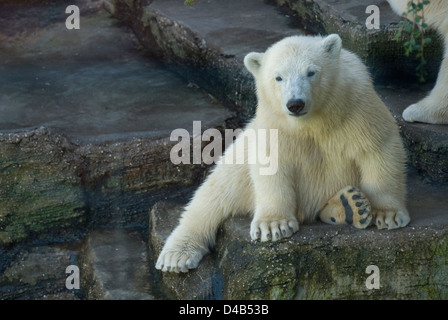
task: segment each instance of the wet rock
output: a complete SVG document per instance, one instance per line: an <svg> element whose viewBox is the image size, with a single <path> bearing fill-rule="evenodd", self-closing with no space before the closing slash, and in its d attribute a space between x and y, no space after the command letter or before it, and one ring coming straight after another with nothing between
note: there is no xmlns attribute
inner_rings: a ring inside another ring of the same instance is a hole
<svg viewBox="0 0 448 320"><path fill-rule="evenodd" d="M407 123L402 119L401 115L405 108L425 97L428 90L412 87L408 88L395 89L382 87L378 87L377 90L383 100L395 116L397 124L399 125L405 148L407 150L408 162L411 166L415 168L424 176L428 177L432 182L445 184L448 183L448 127L445 125L437 125L418 123Z"/></svg>
<svg viewBox="0 0 448 320"><path fill-rule="evenodd" d="M356 230L348 226L334 227L317 224L302 226L300 231L290 239L273 244L252 244L245 242L232 241L235 235L229 232L228 236L223 236L217 250L222 255L220 264L225 282L226 298L248 299L260 298L265 299L390 299L444 299L448 293L442 288L447 276L446 255L448 237L446 227L442 230L423 228L404 229L391 232L377 230L373 228L366 230ZM378 267L379 273L379 289L374 289L366 285L370 275L366 270L371 265ZM238 222L234 221L227 225L232 231Z"/></svg>
<svg viewBox="0 0 448 320"><path fill-rule="evenodd" d="M43 128L25 132L9 133L0 132L0 200L2 204L0 208L0 246L18 242L37 235L44 237L52 236L57 237L64 237L76 228L83 226L86 221L86 204L79 174L82 170L81 159L73 156L74 145L64 136Z"/></svg>
<svg viewBox="0 0 448 320"><path fill-rule="evenodd" d="M54 130L43 127L38 129L0 134L0 200L2 204L0 211L0 246L7 246L35 239L66 241L83 235L87 230L104 225L147 225L147 212L151 204L158 200L168 197L180 197L187 192L190 186L197 184L207 166L203 165L174 165L170 160L169 153L174 144L167 139L135 139L111 143L81 145L73 143L70 139Z"/></svg>
<svg viewBox="0 0 448 320"><path fill-rule="evenodd" d="M213 255L206 255L201 263L201 267L193 272L185 273L163 273L159 271L154 271L154 276L160 284L160 289L168 298L175 299L216 299L222 298L222 278L219 270L216 266ZM155 204L150 211L150 219L151 229L148 242L152 256L151 262L154 265L160 252L162 249L166 239L177 224L183 207L180 203L162 201Z"/></svg>
<svg viewBox="0 0 448 320"><path fill-rule="evenodd" d="M224 281L224 292L223 294L226 299L292 299L296 292L298 267L295 261L298 253L294 251L294 245L283 245L284 253L278 252L278 244L262 244L251 240L249 234L251 218L245 217L237 217L229 220L220 229L217 239L216 251L217 257Z"/></svg>
<svg viewBox="0 0 448 320"><path fill-rule="evenodd" d="M115 230L97 230L92 232L87 236L79 257L81 278L81 287L84 291L87 299L128 300L150 300L155 298L151 292L151 285L149 277L148 259L146 246L139 233L127 230L117 229Z"/></svg>
<svg viewBox="0 0 448 320"><path fill-rule="evenodd" d="M0 103L2 110L0 123L0 248L38 239L45 241L60 241L82 236L90 230L104 225L127 226L148 225L147 213L150 208L157 200L189 194L186 190L200 181L207 166L187 164L174 165L170 158L170 150L179 141L170 141L170 133L176 129L185 129L192 135L193 121L201 121L203 131L214 126L223 129L235 115L203 90L187 84L156 61L142 57L132 31L120 26L106 11L98 9L101 1L80 0L73 3L81 7L82 27L78 30L67 30L65 26L65 4L40 3L35 1L9 2L1 5L1 15L6 20L1 22L0 38L15 41L0 41ZM30 25L23 24L24 19L30 19Z"/></svg>
<svg viewBox="0 0 448 320"><path fill-rule="evenodd" d="M399 82L419 82L415 71L419 61L413 57L405 57L403 43L409 40L404 36L399 41L395 40L395 35L398 30L397 24L402 19L392 11L387 1L375 0L367 2L356 0L339 1L327 0L275 0L274 3L284 9L298 20L304 28L316 34L325 34L338 33L342 38L344 47L358 54L368 66L375 80L382 83ZM425 32L425 37L429 37L434 41L425 48L425 57L428 63L426 66L429 76L428 80L435 81L443 54L443 45L435 31ZM366 8L371 5L378 6L380 29L368 29L365 22L372 13L366 13Z"/></svg>
<svg viewBox="0 0 448 320"><path fill-rule="evenodd" d="M69 275L65 273L68 266L76 262L77 252L67 248L55 246L40 246L22 250L16 254L8 266L0 276L0 299L35 299L58 300L76 300L82 298L81 292L75 290L68 290L66 286L66 280Z"/></svg>
<svg viewBox="0 0 448 320"><path fill-rule="evenodd" d="M189 187L199 182L207 166L182 164L178 165L173 164L170 159L170 151L175 143L166 138L159 139L136 139L93 145L84 145L79 148L80 155L84 160L85 168L82 183L86 190L85 194L89 208L94 214L91 218L91 228L106 225L124 226L128 225L139 226L147 224L147 212L149 208L155 201L169 197L181 197Z"/></svg>
<svg viewBox="0 0 448 320"><path fill-rule="evenodd" d="M219 230L215 252L206 256L197 269L185 274L174 274L157 272L163 284L163 290L170 292L170 296L177 299L193 297L192 292L198 293L198 284L202 283L214 298L218 297L228 299L447 299L448 293L444 285L448 279L448 267L446 257L448 253L448 224L423 226L419 217L414 217L415 221L410 226L397 230L377 230L375 226L362 231L349 226L332 226L317 222L309 225L302 225L300 230L293 237L273 243L252 242L249 237L250 217L236 217L226 221ZM152 210L153 232L150 242L154 249L154 260L160 251L163 240L177 224L177 220L182 209L182 204L162 202L157 204ZM379 290L373 287L368 266L375 266L379 272Z"/></svg>
<svg viewBox="0 0 448 320"><path fill-rule="evenodd" d="M409 160L412 165L432 180L441 183L448 183L448 132L444 126L406 124L406 126L402 126L402 130Z"/></svg>
<svg viewBox="0 0 448 320"><path fill-rule="evenodd" d="M302 34L301 30L291 28L287 25L290 20L286 17L278 15L272 7L259 1L232 1L232 4L216 1L198 3L193 7L185 7L182 2L174 1L154 1L150 6L140 5L130 5L124 0L106 1L114 16L123 21L130 26L143 46L154 55L163 61L173 71L211 93L221 102L238 111L243 118L249 118L254 114L256 102L253 86L252 76L243 68L243 59L245 54L250 51L264 51L269 45L287 35ZM213 11L213 24L207 17ZM269 30L266 29L266 24L270 26Z"/></svg>

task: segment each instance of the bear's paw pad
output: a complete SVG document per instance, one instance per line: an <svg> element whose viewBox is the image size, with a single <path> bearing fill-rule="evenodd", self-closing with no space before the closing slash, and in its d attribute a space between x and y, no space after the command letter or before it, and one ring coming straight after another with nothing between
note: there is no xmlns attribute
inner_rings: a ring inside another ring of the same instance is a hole
<svg viewBox="0 0 448 320"><path fill-rule="evenodd" d="M351 186L347 186L341 190L334 196L330 199L321 211L319 215L321 221L331 224L349 224L361 229L367 228L371 224L373 216L370 203L366 196L358 188Z"/></svg>
<svg viewBox="0 0 448 320"><path fill-rule="evenodd" d="M257 240L259 239L263 242L271 240L272 241L277 241L281 239L291 237L294 233L298 231L299 227L299 222L294 218L289 219L270 220L264 219L254 219L251 224L250 231L250 235L252 240Z"/></svg>

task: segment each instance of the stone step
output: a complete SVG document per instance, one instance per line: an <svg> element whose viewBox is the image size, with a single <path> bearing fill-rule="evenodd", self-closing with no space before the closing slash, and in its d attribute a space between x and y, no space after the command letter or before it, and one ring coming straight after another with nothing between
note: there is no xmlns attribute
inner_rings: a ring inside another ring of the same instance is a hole
<svg viewBox="0 0 448 320"><path fill-rule="evenodd" d="M421 99L427 94L424 90L411 88L395 88L378 86L377 91L385 103L393 113L400 128L403 142L407 151L409 165L418 170L421 175L427 177L436 184L448 184L448 125L435 125L419 123L408 123L403 120L401 116L402 112L408 105Z"/></svg>
<svg viewBox="0 0 448 320"><path fill-rule="evenodd" d="M412 221L406 228L392 230L378 230L374 226L361 230L348 225L333 226L318 222L300 226L299 231L290 238L273 243L254 242L250 240L249 231L251 221L249 217L234 217L225 222L218 232L216 248L213 253L206 255L198 268L185 274L163 273L159 271L155 274L168 297L175 299L200 299L205 297L217 299L421 299L448 299L447 281L448 277L447 251L448 247L448 215L446 215L448 186L436 187L423 181L413 173L409 190L409 205ZM151 228L149 244L154 254L152 261L156 260L167 237L177 224L183 204L168 202L159 202L151 210ZM378 267L379 277L379 290L365 286L372 271L365 271L371 265Z"/></svg>
<svg viewBox="0 0 448 320"><path fill-rule="evenodd" d="M360 0L272 0L275 4L296 18L306 30L316 34L325 34L338 33L343 40L345 48L357 53L367 64L373 77L377 82L386 83L419 82L415 72L418 61L413 56L405 57L403 43L409 39L403 36L399 41L395 40L395 35L399 28L397 23L402 19L392 11L387 1L381 0L364 1ZM425 36L433 40L431 44L425 47L425 56L427 60L428 80L432 81L436 79L443 53L443 44L436 33L429 29ZM379 11L379 29L370 29L366 28L366 22L372 13L371 11L366 12L367 6L376 6Z"/></svg>
<svg viewBox="0 0 448 320"><path fill-rule="evenodd" d="M201 300L220 299L224 298L223 293L223 279L215 260L210 255L205 257L202 262L202 267L187 275L183 274L178 274L164 273L155 270L153 274L154 280L161 285L159 289L167 298L174 299ZM161 251L166 239L177 224L183 207L183 203L178 201L174 202L169 202L163 201L155 204L151 209L149 213L150 225L148 243L151 253L150 262L154 265L159 253Z"/></svg>
<svg viewBox="0 0 448 320"><path fill-rule="evenodd" d="M82 239L71 243L32 246L11 252L12 259L0 276L0 299L68 300L154 300L153 291L159 293L159 289L154 288L150 270L152 266L148 264L148 248L140 232L134 229L97 229L90 232ZM77 277L72 276L76 273Z"/></svg>
<svg viewBox="0 0 448 320"><path fill-rule="evenodd" d="M246 119L253 115L256 105L253 80L243 66L243 56L250 51L263 51L275 41L293 34L305 34L304 30L298 27L298 22L312 32L324 33L337 32L342 36L344 45L359 54L369 67L376 80L378 90L399 123L409 154L409 163L435 182L448 183L448 166L446 160L448 156L448 126L430 126L423 124L408 124L403 121L401 115L403 109L428 93L432 85L418 86L412 79L416 62L403 56L402 42L393 40L400 17L395 16L385 1L370 1L369 4L378 5L381 11L381 30L366 30L365 21L368 16L365 12L366 2L360 0L340 1L318 0L314 1L300 0L279 0L274 2L283 7L289 8L287 14L260 0L199 1L190 7L184 6L181 0L154 0L150 6L145 6L146 1L134 1L132 6L126 0L106 1L108 9L113 15L130 26L137 36L141 44L163 61L170 69L205 89ZM435 79L441 61L442 47L433 32L430 36L435 40L428 50L429 72ZM402 74L400 87L390 87L397 74Z"/></svg>
<svg viewBox="0 0 448 320"><path fill-rule="evenodd" d="M79 290L67 290L66 281L69 275L66 271L67 267L77 264L77 245L41 245L13 251L12 257L7 266L0 274L0 300L24 299L43 300L77 300L85 298ZM2 255L2 259L1 264L6 263L5 255Z"/></svg>
<svg viewBox="0 0 448 320"><path fill-rule="evenodd" d="M147 225L147 211L157 200L183 193L186 188L196 185L202 178L206 165L174 165L170 159L170 150L178 141L169 141L172 130L184 128L193 137L193 121L200 120L202 130L212 127L226 128L235 115L203 90L187 83L154 60L144 57L133 34L128 28L122 27L105 11L98 7L99 1L81 0L72 2L81 9L81 30L68 30L65 26L65 4L29 2L8 2L0 5L0 185L0 248L35 239L58 241L76 238L90 229L107 225Z"/></svg>
<svg viewBox="0 0 448 320"><path fill-rule="evenodd" d="M96 230L91 232L86 238L83 246L79 254L79 266L81 277L81 285L88 300L153 300L152 287L150 276L150 270L148 264L147 247L140 234L136 231L120 229L115 229L111 230Z"/></svg>

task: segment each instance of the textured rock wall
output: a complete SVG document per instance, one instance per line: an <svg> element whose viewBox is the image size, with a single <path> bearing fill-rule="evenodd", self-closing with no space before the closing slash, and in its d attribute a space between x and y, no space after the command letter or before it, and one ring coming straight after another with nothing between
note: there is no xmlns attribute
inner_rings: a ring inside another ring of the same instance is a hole
<svg viewBox="0 0 448 320"><path fill-rule="evenodd" d="M447 299L448 295L446 285L448 277L448 232L445 226L419 226L390 231L371 227L366 230L359 230L349 226L332 226L319 223L304 225L293 237L274 243L251 242L249 235L250 217L235 217L224 223L218 234L216 248L213 253L206 256L197 269L186 274L156 273L162 287L170 298L179 299L202 299L206 298L243 299ZM159 253L166 238L176 225L183 206L175 203L160 202L150 211L152 231L149 241L154 261ZM366 272L367 267L373 265L379 268L379 290L365 286L372 271Z"/></svg>
<svg viewBox="0 0 448 320"><path fill-rule="evenodd" d="M194 165L175 165L169 160L169 154L174 143L166 139L145 139L97 144L77 145L63 135L45 128L23 131L15 133L0 133L0 200L2 204L0 208L0 247L38 239L66 240L81 234L94 227L108 224L120 226L139 225L147 225L146 213L151 205L161 198L182 194L183 190L198 183L202 176L206 166Z"/></svg>

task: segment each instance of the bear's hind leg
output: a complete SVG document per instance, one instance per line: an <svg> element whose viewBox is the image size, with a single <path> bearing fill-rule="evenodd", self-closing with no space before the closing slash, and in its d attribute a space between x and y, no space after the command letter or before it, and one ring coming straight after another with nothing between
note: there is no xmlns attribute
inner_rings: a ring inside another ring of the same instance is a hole
<svg viewBox="0 0 448 320"><path fill-rule="evenodd" d="M320 220L326 223L333 224L350 224L361 229L367 228L372 223L372 215L370 203L366 196L357 188L352 186L347 186L335 194L326 204L320 212L319 215Z"/></svg>

